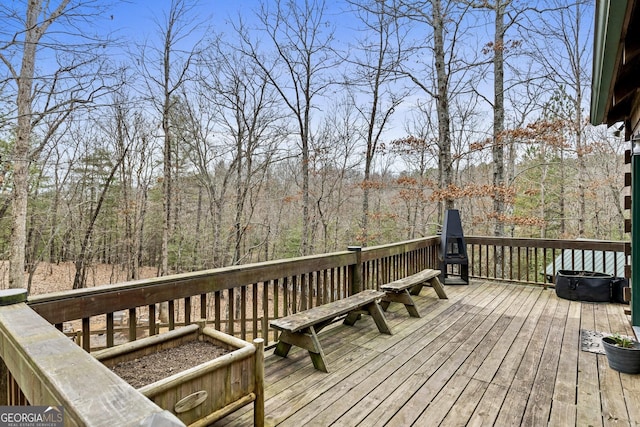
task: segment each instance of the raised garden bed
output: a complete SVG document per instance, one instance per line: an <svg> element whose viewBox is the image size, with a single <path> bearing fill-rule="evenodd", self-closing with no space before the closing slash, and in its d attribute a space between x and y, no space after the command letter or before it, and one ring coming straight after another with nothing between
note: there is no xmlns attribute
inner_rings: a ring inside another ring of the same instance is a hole
<svg viewBox="0 0 640 427"><path fill-rule="evenodd" d="M254 403L254 424L261 427L264 422L264 407L263 384L264 373L263 354L263 339L258 339L252 344L216 330L203 324L193 325L93 353L97 359L117 373L121 370L123 379L133 373L129 380L140 392L159 406L172 412L186 424L192 426L205 426L252 402ZM135 382L159 369L164 369L166 377L142 386ZM211 359L190 367L189 360L203 361L195 358L196 353L210 352ZM172 356L184 359L179 368L169 363L170 353L177 353ZM145 374L146 367L152 368ZM187 367L180 372L174 371Z"/></svg>

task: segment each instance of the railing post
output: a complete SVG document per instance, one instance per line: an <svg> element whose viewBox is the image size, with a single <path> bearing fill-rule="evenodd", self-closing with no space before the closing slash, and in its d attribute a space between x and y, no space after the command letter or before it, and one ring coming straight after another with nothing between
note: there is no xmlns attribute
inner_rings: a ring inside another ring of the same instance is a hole
<svg viewBox="0 0 640 427"><path fill-rule="evenodd" d="M353 295L363 290L362 275L362 246L348 246L347 250L354 252L356 256L356 260L355 264L350 266L350 295Z"/></svg>
<svg viewBox="0 0 640 427"><path fill-rule="evenodd" d="M8 289L0 291L0 306L4 306L14 304L27 302L27 289ZM9 371L3 359L0 357L0 406L7 406L11 404L8 393Z"/></svg>

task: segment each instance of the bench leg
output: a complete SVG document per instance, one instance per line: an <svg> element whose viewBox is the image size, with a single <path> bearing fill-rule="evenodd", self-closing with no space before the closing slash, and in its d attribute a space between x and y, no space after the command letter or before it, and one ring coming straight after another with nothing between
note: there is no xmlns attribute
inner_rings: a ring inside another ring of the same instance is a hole
<svg viewBox="0 0 640 427"><path fill-rule="evenodd" d="M362 312L359 308L348 313L343 322L343 324L350 326L354 326L357 321L361 319Z"/></svg>
<svg viewBox="0 0 640 427"><path fill-rule="evenodd" d="M415 295L413 296L419 295L424 285L424 283L421 283L411 287L410 292L409 290L410 295Z"/></svg>
<svg viewBox="0 0 640 427"><path fill-rule="evenodd" d="M386 308L382 304L386 303L387 306L391 302L396 302L404 304L411 317L421 317L409 292L406 289L400 292L387 292L383 298L383 300L381 303L382 309Z"/></svg>
<svg viewBox="0 0 640 427"><path fill-rule="evenodd" d="M391 335L392 333L390 328L387 322L383 312L379 304L374 301L366 306L366 308L371 316L372 316L380 332L386 334Z"/></svg>
<svg viewBox="0 0 640 427"><path fill-rule="evenodd" d="M429 281L431 285L436 292L439 298L442 299L448 299L443 286L438 277L434 277Z"/></svg>
<svg viewBox="0 0 640 427"><path fill-rule="evenodd" d="M282 357L286 357L292 346L292 345L287 342L287 338L292 334L283 330L280 335L278 344L277 345L274 351L274 354Z"/></svg>
<svg viewBox="0 0 640 427"><path fill-rule="evenodd" d="M295 332L283 331L280 336L280 339L273 353L282 357L286 357L293 344L294 345L307 350L315 368L323 372L328 372L326 364L325 356L321 347L315 330L313 327L309 327L308 329L302 332Z"/></svg>
<svg viewBox="0 0 640 427"><path fill-rule="evenodd" d="M410 294L406 289L400 292L389 292L382 298L389 302L397 302L403 304L411 317L421 317Z"/></svg>
<svg viewBox="0 0 640 427"><path fill-rule="evenodd" d="M314 328L313 326L309 328L310 330L310 334L311 340L313 344L314 350L308 349L309 355L315 368L323 372L327 373L329 372L327 367L324 353L321 347Z"/></svg>

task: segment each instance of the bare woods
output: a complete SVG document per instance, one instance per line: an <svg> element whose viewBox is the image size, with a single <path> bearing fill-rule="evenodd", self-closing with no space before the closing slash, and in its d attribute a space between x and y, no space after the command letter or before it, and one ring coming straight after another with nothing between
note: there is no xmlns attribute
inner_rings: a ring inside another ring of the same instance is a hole
<svg viewBox="0 0 640 427"><path fill-rule="evenodd" d="M445 207L460 209L466 234L529 237L623 239L622 176L624 144L610 130L588 126L585 117L589 97L593 3L576 1L519 2L514 0L475 1L345 0L341 2L265 0L254 9L220 16L209 2L178 0L157 3L157 8L136 10L138 29L129 33L123 20L135 5L116 5L102 1L34 0L0 7L0 112L0 250L2 287L29 287L44 267L65 266L75 289L93 284L97 265L104 264L120 281L141 277L144 266L157 275L346 249L347 245L371 245L431 235L438 231Z"/></svg>

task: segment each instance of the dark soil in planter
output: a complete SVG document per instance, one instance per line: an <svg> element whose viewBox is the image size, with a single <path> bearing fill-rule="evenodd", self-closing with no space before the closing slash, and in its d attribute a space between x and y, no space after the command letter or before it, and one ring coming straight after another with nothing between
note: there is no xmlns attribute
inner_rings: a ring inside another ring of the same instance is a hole
<svg viewBox="0 0 640 427"><path fill-rule="evenodd" d="M231 351L206 341L192 341L176 347L163 350L131 361L119 363L110 369L135 388L139 388L201 364L228 353Z"/></svg>

